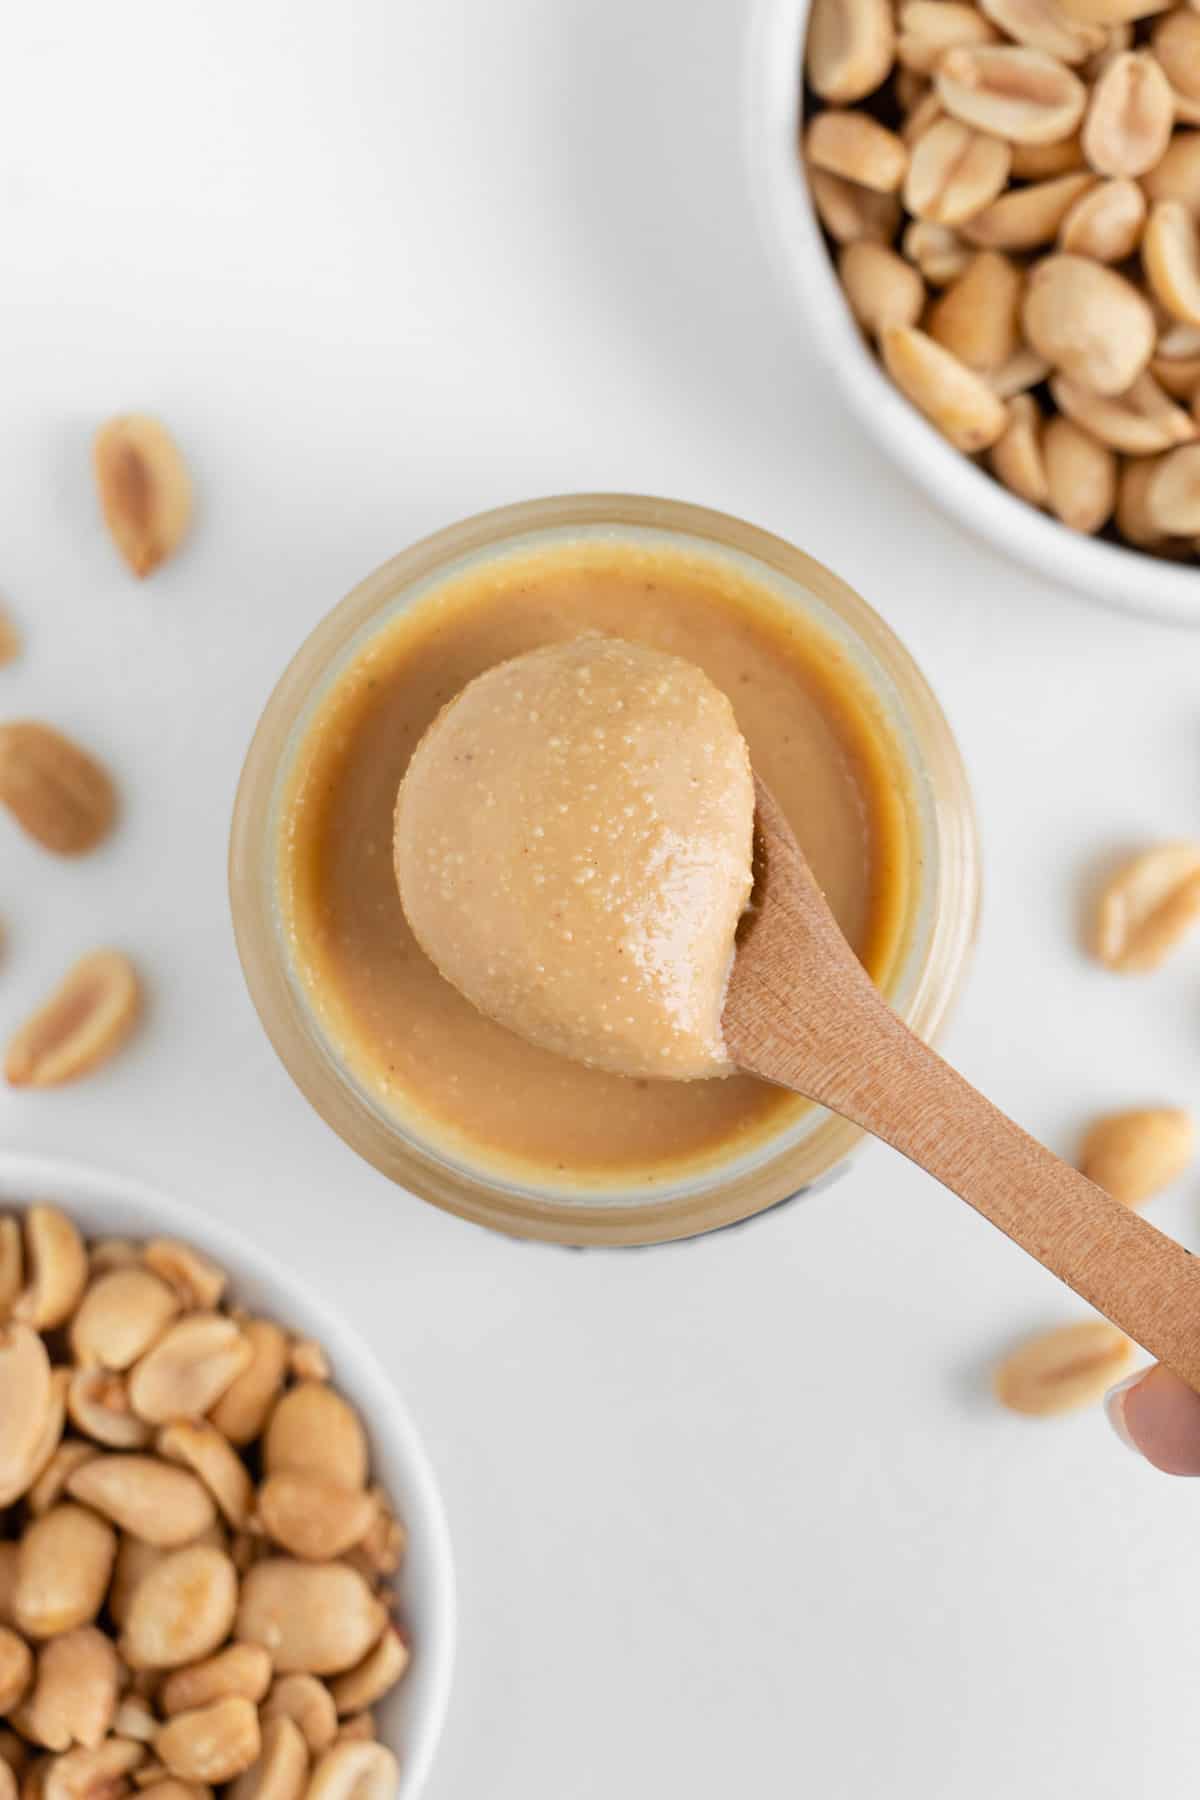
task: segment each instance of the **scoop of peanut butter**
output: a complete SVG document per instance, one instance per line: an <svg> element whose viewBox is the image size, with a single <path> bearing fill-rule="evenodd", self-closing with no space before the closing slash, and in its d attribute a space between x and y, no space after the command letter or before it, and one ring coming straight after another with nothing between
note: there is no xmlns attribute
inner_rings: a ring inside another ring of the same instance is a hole
<svg viewBox="0 0 1200 1800"><path fill-rule="evenodd" d="M551 1052L626 1075L692 1079L729 1073L721 1016L738 922L750 895L754 802L749 756L728 701L701 670L683 660L618 639L591 635L514 658L475 679L445 708L421 740L400 788L395 819L395 866L402 902L414 934L442 975L487 1015Z"/></svg>

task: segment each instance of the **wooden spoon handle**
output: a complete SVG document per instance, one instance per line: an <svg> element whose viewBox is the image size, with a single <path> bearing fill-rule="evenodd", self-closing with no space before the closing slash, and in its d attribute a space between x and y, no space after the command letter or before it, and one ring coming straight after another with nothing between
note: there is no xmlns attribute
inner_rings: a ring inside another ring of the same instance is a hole
<svg viewBox="0 0 1200 1800"><path fill-rule="evenodd" d="M883 1139L946 1185L1200 1393L1200 1260L1037 1143L906 1028L880 1001L877 1038L868 1061L834 1066L820 1098L830 1107Z"/></svg>

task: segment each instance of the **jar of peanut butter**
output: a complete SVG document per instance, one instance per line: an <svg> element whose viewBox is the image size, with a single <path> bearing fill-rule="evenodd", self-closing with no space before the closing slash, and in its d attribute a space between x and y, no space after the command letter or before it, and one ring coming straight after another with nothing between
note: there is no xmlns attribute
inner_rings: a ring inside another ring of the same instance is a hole
<svg viewBox="0 0 1200 1800"><path fill-rule="evenodd" d="M345 1141L405 1190L505 1232L573 1244L641 1244L692 1235L745 1218L830 1178L857 1144L856 1131L796 1097L736 1073L691 1080L655 1079L573 1061L507 1030L449 985L420 947L402 907L392 854L397 795L416 748L439 714L477 675L540 647L606 636L694 664L727 697L756 771L779 800L846 934L883 993L921 1036L935 1037L955 996L969 955L978 904L978 849L964 768L942 712L911 658L879 617L837 577L782 540L713 511L652 499L596 495L528 502L464 521L405 551L358 585L305 642L270 699L250 748L235 808L230 885L238 946L251 995L274 1046L308 1100ZM572 809L571 844L605 825L585 780L578 795L556 791L546 804Z"/></svg>

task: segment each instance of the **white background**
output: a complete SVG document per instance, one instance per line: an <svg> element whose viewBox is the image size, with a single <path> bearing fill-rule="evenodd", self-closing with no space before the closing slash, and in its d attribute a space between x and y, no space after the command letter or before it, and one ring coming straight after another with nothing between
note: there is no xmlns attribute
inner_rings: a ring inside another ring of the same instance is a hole
<svg viewBox="0 0 1200 1800"><path fill-rule="evenodd" d="M970 1077L1066 1153L1088 1113L1114 1104L1191 1098L1200 1043L1200 951L1140 983L1104 976L1077 949L1081 901L1097 864L1131 843L1195 829L1200 765L1199 637L1109 614L1023 574L948 525L846 418L760 245L741 161L743 0L218 0L7 9L0 67L0 582L29 640L26 658L0 677L0 713L55 719L104 753L127 803L121 833L93 859L60 865L0 829L0 1030L6 1032L80 950L112 940L137 954L153 997L147 1029L117 1065L76 1091L0 1097L0 1143L65 1152L148 1177L236 1222L338 1300L372 1339L423 1424L446 1490L461 1570L461 1661L432 1800L611 1800L612 1795L900 1800L1168 1800L1194 1792L1200 1750L1200 1492L1141 1467L1094 1414L1042 1425L1002 1415L986 1398L986 1368L1011 1339L1080 1310L1052 1281L934 1185L877 1148L829 1193L708 1241L632 1254L572 1253L502 1241L408 1198L352 1157L303 1104L272 1056L243 991L227 920L223 862L232 786L268 688L304 634L359 576L415 537L484 506L554 491L608 487L664 493L741 513L827 560L888 616L928 671L963 741L983 824L989 892L977 966L948 1047ZM97 420L137 405L162 412L193 460L203 507L187 553L144 587L124 575L98 525L86 456ZM1154 1210L1159 1223L1200 1242L1200 1173Z"/></svg>

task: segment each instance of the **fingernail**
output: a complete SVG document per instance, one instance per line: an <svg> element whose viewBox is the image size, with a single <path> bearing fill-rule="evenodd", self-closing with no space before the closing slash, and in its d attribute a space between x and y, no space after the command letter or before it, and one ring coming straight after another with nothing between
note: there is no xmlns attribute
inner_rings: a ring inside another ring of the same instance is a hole
<svg viewBox="0 0 1200 1800"><path fill-rule="evenodd" d="M1109 1422L1117 1436L1128 1448L1140 1457L1142 1454L1129 1431L1125 1418L1124 1401L1126 1394L1143 1380L1148 1371L1142 1368L1129 1375L1107 1392L1103 1404Z"/></svg>

